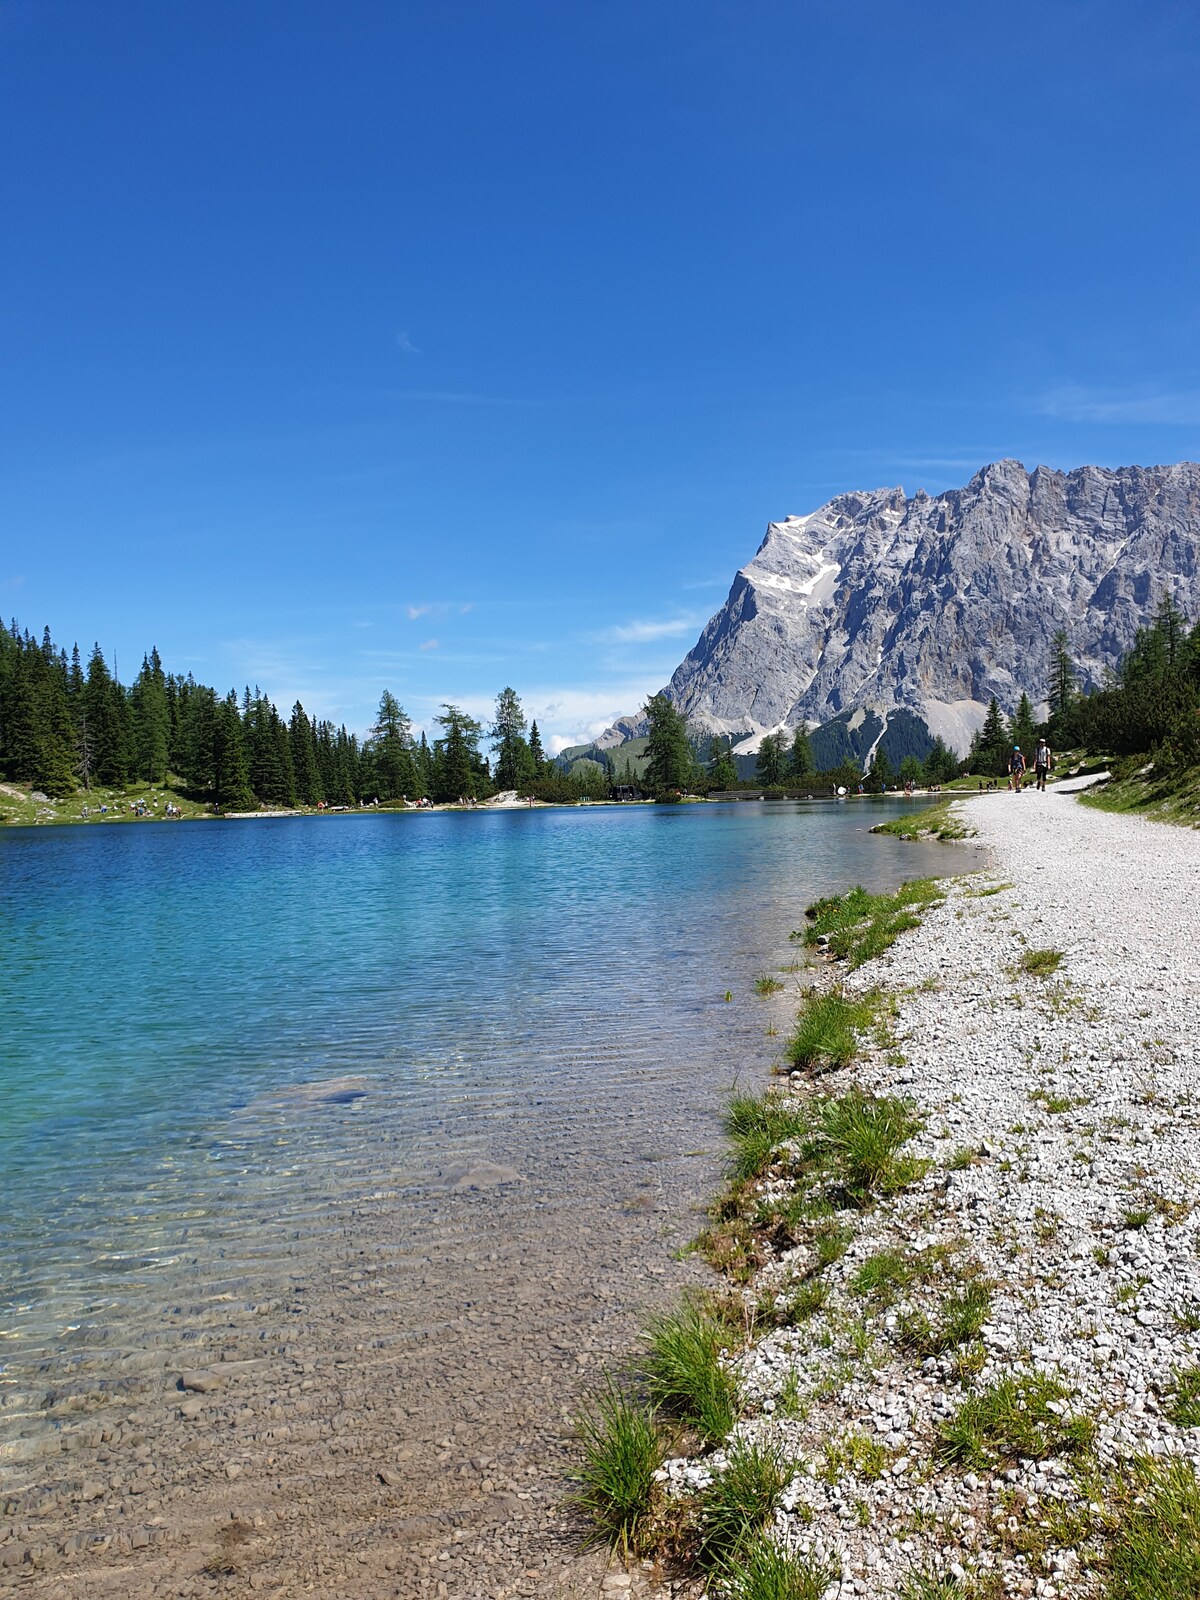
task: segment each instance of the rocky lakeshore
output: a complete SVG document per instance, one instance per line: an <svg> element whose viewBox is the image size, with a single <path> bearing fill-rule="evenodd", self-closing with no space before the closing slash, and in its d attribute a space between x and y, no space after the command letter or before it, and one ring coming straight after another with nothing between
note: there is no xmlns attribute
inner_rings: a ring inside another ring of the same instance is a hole
<svg viewBox="0 0 1200 1600"><path fill-rule="evenodd" d="M805 1134L783 1139L737 1206L759 1231L759 1256L736 1293L755 1328L747 1348L727 1359L739 1382L741 1419L723 1447L666 1461L658 1476L668 1505L689 1506L702 1540L714 1517L712 1493L735 1461L770 1461L777 1479L765 1528L828 1600L1181 1595L1197 1592L1200 1353L1200 1109L1196 1077L1200 1031L1200 838L1193 831L1087 810L1062 791L976 798L955 809L988 853L984 872L946 883L946 897L884 954L847 973L833 962L819 983L882 1005L887 1025L863 1040L854 1063L820 1075L795 1072L782 1100L819 1130L821 1114L804 1108L859 1092L909 1106L916 1130L902 1147L907 1169L892 1191L848 1207L835 1201L802 1239L779 1225L819 1189L802 1157Z"/></svg>

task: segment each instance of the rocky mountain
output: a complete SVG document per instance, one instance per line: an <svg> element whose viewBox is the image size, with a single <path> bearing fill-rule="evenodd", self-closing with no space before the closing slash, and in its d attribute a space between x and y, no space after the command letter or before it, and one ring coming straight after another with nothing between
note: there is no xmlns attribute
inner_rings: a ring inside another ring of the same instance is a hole
<svg viewBox="0 0 1200 1600"><path fill-rule="evenodd" d="M736 576L726 601L674 674L666 692L695 728L742 736L741 750L754 749L765 732L824 722L848 710L909 708L952 746L964 751L992 696L1010 713L1024 690L1036 705L1043 700L1051 638L1065 628L1081 684L1096 686L1150 619L1164 592L1192 619L1200 612L1200 465L1110 469L1088 466L1066 473L1004 459L984 468L961 490L907 497L900 488L843 494L810 514L771 523L755 556ZM604 737L613 745L641 730L636 719L624 719Z"/></svg>

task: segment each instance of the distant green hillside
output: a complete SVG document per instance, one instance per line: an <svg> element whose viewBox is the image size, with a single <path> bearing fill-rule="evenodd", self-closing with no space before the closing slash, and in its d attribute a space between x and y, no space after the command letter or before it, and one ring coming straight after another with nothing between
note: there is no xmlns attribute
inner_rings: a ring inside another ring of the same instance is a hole
<svg viewBox="0 0 1200 1600"><path fill-rule="evenodd" d="M880 713L873 711L845 712L809 734L815 769L828 772L847 762L861 768L883 725ZM574 772L582 761L598 763L615 778L624 776L627 764L635 781L643 775L648 740L642 736L603 751L594 743L565 748L556 760L563 771ZM924 720L908 710L892 711L880 747L887 753L895 771L908 754L924 761L934 743ZM755 782L757 758L754 754L734 756L740 780ZM706 765L711 757L712 736L699 732L691 740L699 762Z"/></svg>

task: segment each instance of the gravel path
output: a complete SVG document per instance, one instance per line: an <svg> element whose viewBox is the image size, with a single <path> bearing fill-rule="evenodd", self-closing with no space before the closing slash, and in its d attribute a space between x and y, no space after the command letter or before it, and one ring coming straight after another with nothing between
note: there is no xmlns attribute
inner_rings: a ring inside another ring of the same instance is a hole
<svg viewBox="0 0 1200 1600"><path fill-rule="evenodd" d="M1200 1431L1171 1420L1179 1370L1200 1365L1200 1100L1197 1077L1200 1010L1200 833L1091 810L1056 791L980 797L958 807L987 853L984 873L952 884L947 900L886 954L845 979L851 990L881 985L899 999L891 1046L820 1082L822 1092L840 1093L852 1083L914 1100L927 1122L909 1148L931 1164L918 1184L865 1214L845 1214L856 1235L846 1255L823 1274L830 1298L810 1320L770 1333L739 1361L750 1407L741 1432L781 1448L797 1467L776 1522L778 1538L841 1572L828 1597L897 1597L915 1573L981 1583L986 1594L1085 1597L1102 1593L1103 1537L1098 1503L1139 1455L1185 1457L1200 1472ZM1093 1489L1085 1490L1069 1446L1036 1461L1003 1452L972 1470L937 1458L938 1433L966 1400L1007 1378L1039 1375L1063 1385L1050 1414L1094 1425ZM954 1348L922 1358L904 1332L914 1312L932 1319L972 1276L991 1285L991 1308L970 1361ZM886 1248L913 1256L940 1248L943 1264L881 1305L853 1282L864 1262ZM750 1298L813 1270L803 1245L767 1266ZM669 1463L670 1479L682 1488L704 1486L714 1462ZM1037 977L1022 968L1022 957L1037 950L1062 952L1058 971Z"/></svg>

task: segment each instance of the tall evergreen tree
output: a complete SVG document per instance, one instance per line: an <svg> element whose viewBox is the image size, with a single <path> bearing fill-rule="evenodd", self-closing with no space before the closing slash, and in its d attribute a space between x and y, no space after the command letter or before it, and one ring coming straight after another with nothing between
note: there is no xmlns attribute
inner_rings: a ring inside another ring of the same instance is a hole
<svg viewBox="0 0 1200 1600"><path fill-rule="evenodd" d="M229 696L216 706L213 731L214 799L219 809L239 811L252 809L254 805L242 724L235 692L231 690Z"/></svg>
<svg viewBox="0 0 1200 1600"><path fill-rule="evenodd" d="M444 731L435 748L435 798L451 804L460 799L475 798L480 787L480 766L479 743L482 733L481 725L455 705L443 702L443 713L435 720Z"/></svg>
<svg viewBox="0 0 1200 1600"><path fill-rule="evenodd" d="M411 721L391 692L385 689L381 696L376 722L371 730L371 753L373 757L379 799L390 800L415 793L417 788L416 768L413 758Z"/></svg>
<svg viewBox="0 0 1200 1600"><path fill-rule="evenodd" d="M643 708L649 724L645 771L647 784L652 792L661 796L685 790L691 781L694 763L685 720L666 696L661 693L651 698Z"/></svg>
<svg viewBox="0 0 1200 1600"><path fill-rule="evenodd" d="M304 806L316 807L324 797L317 760L314 730L301 704L298 700L293 707L288 729L291 755L297 798Z"/></svg>
<svg viewBox="0 0 1200 1600"><path fill-rule="evenodd" d="M525 739L526 719L518 696L511 687L506 687L497 695L494 720L489 735L496 757L495 782L500 790L516 789L532 780L535 775L535 766L530 746Z"/></svg>
<svg viewBox="0 0 1200 1600"><path fill-rule="evenodd" d="M547 763L536 719L530 727L529 748L533 771L534 780L540 779L544 774Z"/></svg>
<svg viewBox="0 0 1200 1600"><path fill-rule="evenodd" d="M763 736L760 744L756 762L756 778L762 785L769 787L777 787L782 785L785 776L784 735L780 732L774 732Z"/></svg>
<svg viewBox="0 0 1200 1600"><path fill-rule="evenodd" d="M788 766L788 778L800 784L810 778L814 770L814 763L808 734L803 722L795 730L791 747Z"/></svg>

